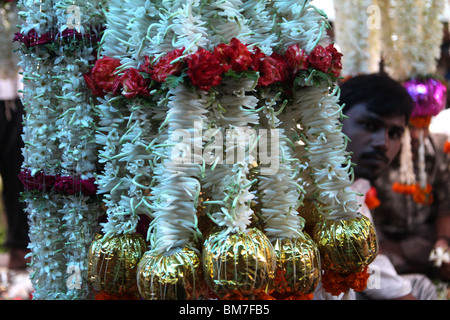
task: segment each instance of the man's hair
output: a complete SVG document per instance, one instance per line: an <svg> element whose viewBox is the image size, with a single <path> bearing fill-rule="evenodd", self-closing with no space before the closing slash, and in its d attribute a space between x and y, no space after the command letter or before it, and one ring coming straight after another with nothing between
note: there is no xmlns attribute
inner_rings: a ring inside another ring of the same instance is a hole
<svg viewBox="0 0 450 320"><path fill-rule="evenodd" d="M394 80L384 73L371 74L356 76L347 80L340 85L341 90L340 103L345 104L343 110L344 114L353 106L360 103L365 104L368 110L382 116L399 116L404 115L407 123L414 108L414 102L409 94L402 84Z"/></svg>

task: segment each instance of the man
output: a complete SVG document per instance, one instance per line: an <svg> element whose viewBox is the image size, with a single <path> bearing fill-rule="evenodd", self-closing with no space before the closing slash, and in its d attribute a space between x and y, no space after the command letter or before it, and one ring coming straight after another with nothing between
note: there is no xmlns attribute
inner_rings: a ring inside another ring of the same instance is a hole
<svg viewBox="0 0 450 320"><path fill-rule="evenodd" d="M355 181L352 187L353 191L364 194L370 189L370 183L382 174L399 153L403 134L414 106L412 99L402 85L383 74L372 74L351 78L342 84L340 102L345 105L343 111L346 117L343 121L343 133L349 137L348 151L352 152L352 161L357 164L354 169L355 175ZM363 297L359 296L357 298L370 299L432 299L436 298L434 287L426 278L419 276L411 281L398 275L394 267L381 248L380 253L370 267L380 279L379 287L365 289ZM372 219L370 212L364 202L364 197L359 197L362 213Z"/></svg>
<svg viewBox="0 0 450 320"><path fill-rule="evenodd" d="M432 186L433 201L430 205L416 203L411 195L400 194L392 191L391 187L393 183L399 180L399 171L400 163L398 158L394 159L392 166L374 183L378 193L378 197L381 201L380 206L374 210L374 219L379 233L380 245L384 250L385 254L389 257L399 273L405 273L420 272L437 279L450 280L450 262L444 262L438 268L434 267L433 262L429 260L430 252L435 248L440 247L449 251L450 239L450 174L449 161L450 157L443 152L443 147L447 136L440 134L430 134L426 127L424 131L425 168L427 182ZM411 147L416 178L419 177L418 163L419 129L410 126L411 138Z"/></svg>

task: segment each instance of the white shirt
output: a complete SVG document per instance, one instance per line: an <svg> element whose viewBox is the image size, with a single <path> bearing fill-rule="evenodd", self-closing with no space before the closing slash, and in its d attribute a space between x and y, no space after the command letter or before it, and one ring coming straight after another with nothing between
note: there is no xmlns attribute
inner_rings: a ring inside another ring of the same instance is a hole
<svg viewBox="0 0 450 320"><path fill-rule="evenodd" d="M368 281L368 285L364 292L370 299L386 300L399 298L411 293L412 288L410 282L402 278L396 271L393 265L387 256L380 253L368 267L371 276ZM354 192L362 194L362 196L357 196L358 203L361 205L359 212L369 218L373 222L371 213L365 202L366 193L371 189L370 181L360 178L355 180L350 189Z"/></svg>

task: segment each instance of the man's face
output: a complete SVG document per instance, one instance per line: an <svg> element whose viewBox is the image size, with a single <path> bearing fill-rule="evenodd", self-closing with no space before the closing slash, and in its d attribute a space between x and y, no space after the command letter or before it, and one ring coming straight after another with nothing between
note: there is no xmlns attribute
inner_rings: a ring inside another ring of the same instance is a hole
<svg viewBox="0 0 450 320"><path fill-rule="evenodd" d="M401 147L401 139L405 129L405 116L390 116L384 117L369 111L364 103L360 103L351 107L346 113L347 119L343 119L343 133L349 137L350 141L346 150L352 152L352 162L357 164L354 169L356 178L364 178L370 180L377 178L389 165L399 152Z"/></svg>

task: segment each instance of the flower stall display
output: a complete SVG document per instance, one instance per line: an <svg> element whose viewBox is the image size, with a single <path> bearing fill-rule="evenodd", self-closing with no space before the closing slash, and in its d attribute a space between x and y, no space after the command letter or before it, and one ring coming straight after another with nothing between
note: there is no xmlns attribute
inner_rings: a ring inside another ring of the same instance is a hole
<svg viewBox="0 0 450 320"><path fill-rule="evenodd" d="M25 188L23 195L29 217L30 231L31 279L34 290L33 299L85 299L90 296L90 288L87 282L87 253L97 228L97 220L99 211L96 193L95 177L97 154L94 138L95 118L91 102L91 93L87 91L82 76L95 58L102 18L98 6L86 0L74 7L67 1L23 1L18 3L21 28L14 38L20 45L21 57L20 66L23 70L23 102L25 110L23 139L25 143L23 170L20 175Z"/></svg>
<svg viewBox="0 0 450 320"><path fill-rule="evenodd" d="M99 56L93 68L84 75L87 86L97 98L96 108L99 113L96 138L102 167L98 177L98 193L102 195L106 213L101 236L92 243L89 261L91 283L100 291L100 296L126 299L136 295L136 284L124 279L135 272L140 296L145 299L310 299L319 282L324 266L331 281L345 277L350 284L341 291L365 288L365 269L377 252L376 238L370 223L359 215L355 195L346 190L351 183L351 162L345 151L345 137L340 130L337 79L342 68L341 55L332 44L326 44L327 15L306 1L148 1L108 1L106 25ZM313 237L304 232L305 220L301 213L305 198L321 213ZM145 223L144 217L149 219L145 236L147 251L143 254L141 245L126 247L120 239L138 237L139 224ZM98 281L102 276L118 280L111 288L106 281ZM99 267L105 258L112 262L108 268ZM339 246L349 247L345 254L340 252Z"/></svg>

